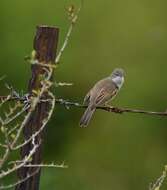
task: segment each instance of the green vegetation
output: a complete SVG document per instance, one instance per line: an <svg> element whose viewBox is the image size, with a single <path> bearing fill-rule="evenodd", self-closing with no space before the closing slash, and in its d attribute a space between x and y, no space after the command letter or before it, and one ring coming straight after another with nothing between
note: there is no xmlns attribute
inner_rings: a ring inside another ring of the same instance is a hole
<svg viewBox="0 0 167 190"><path fill-rule="evenodd" d="M167 107L167 90L166 86L167 80L167 66L166 62L167 56L167 37L166 10L167 2L163 1L135 0L107 0L101 1L95 0L89 1L85 0L78 22L71 37L71 41L65 51L60 64L55 73L55 78L57 82L71 82L75 85L67 87L56 88L54 93L60 98L68 99L74 101L82 102L84 96L96 81L110 74L115 67L121 67L126 71L125 83L119 94L113 102L113 105L134 108L138 108L155 111L164 111ZM166 138L167 130L165 117L151 116L136 114L130 114L126 113L122 115L97 110L88 128L79 128L78 124L81 116L84 110L77 108L65 109L62 105L57 105L55 112L46 129L44 153L44 160L53 160L61 164L63 160L69 166L68 169L43 169L41 180L41 190L45 190L49 188L63 190L106 190L110 189L121 190L136 190L147 189L148 185L161 174L162 169L167 162L166 146L167 146ZM35 32L35 27L40 24L55 25L60 28L60 35L59 48L63 40L69 24L66 12L65 7L71 4L79 5L79 0L73 0L69 1L65 0L32 0L26 1L16 0L8 1L2 0L0 4L0 23L1 27L0 34L0 63L1 65L0 76L7 75L5 81L12 85L15 89L26 91L29 78L30 78L30 65L24 61L24 57L30 53L32 49L32 42ZM0 80L1 94L6 94L3 82Z"/></svg>

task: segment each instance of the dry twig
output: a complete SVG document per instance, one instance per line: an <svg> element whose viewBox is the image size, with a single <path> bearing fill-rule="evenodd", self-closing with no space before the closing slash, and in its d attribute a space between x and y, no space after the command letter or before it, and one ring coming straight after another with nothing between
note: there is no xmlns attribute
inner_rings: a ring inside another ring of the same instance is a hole
<svg viewBox="0 0 167 190"><path fill-rule="evenodd" d="M151 183L149 187L149 190L160 190L161 187L167 175L167 164L164 168L164 169L161 176L154 182L156 183Z"/></svg>

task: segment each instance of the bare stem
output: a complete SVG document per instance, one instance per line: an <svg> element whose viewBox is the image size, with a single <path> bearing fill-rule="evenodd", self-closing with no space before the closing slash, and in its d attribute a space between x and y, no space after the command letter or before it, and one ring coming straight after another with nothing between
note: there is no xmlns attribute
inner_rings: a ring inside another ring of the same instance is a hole
<svg viewBox="0 0 167 190"><path fill-rule="evenodd" d="M71 22L66 35L65 39L61 48L59 51L59 52L55 60L55 62L57 65L60 61L60 59L67 45L68 45L69 39L73 30L74 26L76 23L78 19L78 16L81 10L83 3L83 1L81 0L81 2L80 6L74 16L72 17Z"/></svg>
<svg viewBox="0 0 167 190"><path fill-rule="evenodd" d="M149 187L149 190L160 190L161 187L163 183L166 178L167 174L167 164L164 168L164 169L161 176L154 182L156 183L151 183Z"/></svg>
<svg viewBox="0 0 167 190"><path fill-rule="evenodd" d="M40 168L37 168L35 171L30 174L26 174L28 175L24 178L20 180L19 180L16 182L12 184L6 185L2 185L0 186L0 190L8 189L13 188L20 184L21 184L26 181L31 177L35 175L37 173L38 173Z"/></svg>
<svg viewBox="0 0 167 190"><path fill-rule="evenodd" d="M22 167L30 167L37 168L35 167L39 168L37 167L48 168L68 168L68 166L64 164L64 162L61 164L56 164L52 162L53 163L47 164L42 163L40 164L26 164ZM12 161L8 164L16 164L21 163L24 161Z"/></svg>

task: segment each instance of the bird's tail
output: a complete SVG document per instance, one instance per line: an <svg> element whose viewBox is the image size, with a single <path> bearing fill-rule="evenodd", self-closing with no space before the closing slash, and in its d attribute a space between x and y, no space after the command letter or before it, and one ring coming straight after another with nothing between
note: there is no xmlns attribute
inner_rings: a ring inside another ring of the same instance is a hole
<svg viewBox="0 0 167 190"><path fill-rule="evenodd" d="M90 120L92 117L92 116L96 109L94 108L91 107L93 106L89 106L85 111L81 119L79 125L80 123L80 127L87 127L88 123L89 125Z"/></svg>

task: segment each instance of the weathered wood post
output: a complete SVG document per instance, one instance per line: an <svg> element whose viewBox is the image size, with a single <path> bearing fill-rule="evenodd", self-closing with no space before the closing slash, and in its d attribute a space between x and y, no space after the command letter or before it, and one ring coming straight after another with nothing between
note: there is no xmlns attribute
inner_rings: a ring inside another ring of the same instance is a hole
<svg viewBox="0 0 167 190"><path fill-rule="evenodd" d="M44 26L38 26L34 40L35 59L40 63L45 64L54 63L56 55L58 40L59 29L54 27ZM30 138L35 132L39 130L42 125L42 122L46 115L49 107L48 102L39 103L34 112L34 113L29 120L24 129L23 134L25 140ZM32 94L34 90L38 90L40 88L41 84L39 78L40 76L45 74L45 73L44 69L39 65L35 64L31 66L32 74L28 87L28 91L30 95ZM34 175L24 182L23 182L16 187L16 190L38 190L39 188L40 176L40 168L39 171ZM35 139L36 143L41 143L40 147L38 149L35 153L32 159L31 164L40 164L42 160L42 151L43 137L43 133L42 131ZM18 171L18 177L20 181L26 177L28 173L29 174L33 173L37 168L33 168L23 167ZM22 159L27 155L28 155L31 149L32 149L32 145L31 142L22 147L21 152L21 159ZM47 98L47 93L46 93L44 98Z"/></svg>

